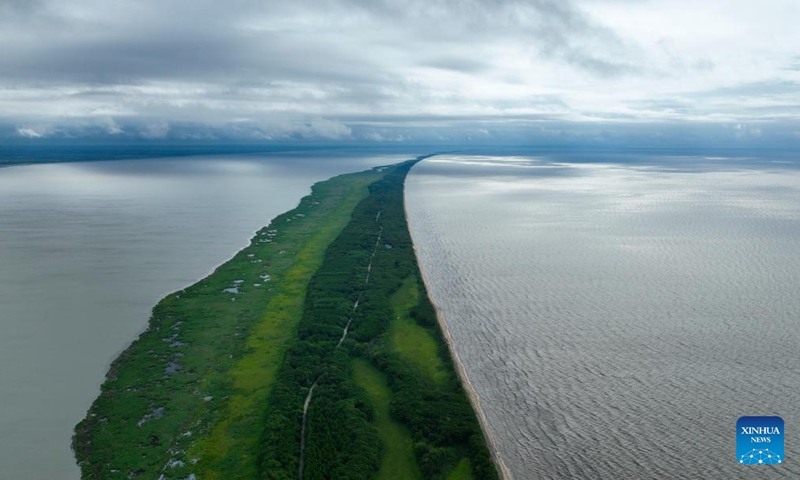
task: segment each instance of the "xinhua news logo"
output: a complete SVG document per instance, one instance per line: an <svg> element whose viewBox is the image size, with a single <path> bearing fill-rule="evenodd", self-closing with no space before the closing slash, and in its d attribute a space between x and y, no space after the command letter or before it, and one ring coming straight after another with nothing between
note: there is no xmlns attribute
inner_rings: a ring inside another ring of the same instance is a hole
<svg viewBox="0 0 800 480"><path fill-rule="evenodd" d="M738 419L736 427L737 433L736 442L737 460L740 464L751 465L776 465L781 464L785 461L784 452L784 422L782 418L777 416L743 416Z"/></svg>

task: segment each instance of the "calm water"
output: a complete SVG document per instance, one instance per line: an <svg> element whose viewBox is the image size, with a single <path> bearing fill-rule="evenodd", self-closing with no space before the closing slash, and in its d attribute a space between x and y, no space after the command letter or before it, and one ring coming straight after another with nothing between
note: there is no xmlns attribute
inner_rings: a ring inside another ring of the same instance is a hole
<svg viewBox="0 0 800 480"><path fill-rule="evenodd" d="M800 393L800 170L793 159L690 157L607 158L595 162L587 158L447 156L430 158L414 167L406 185L407 208L423 268L481 404L504 462L516 478L800 478ZM740 467L735 459L735 422L741 415L781 415L787 424L786 463L775 467Z"/></svg>
<svg viewBox="0 0 800 480"><path fill-rule="evenodd" d="M70 447L73 426L80 421L97 393L110 361L145 328L151 307L164 295L194 282L248 243L252 233L278 214L295 206L313 183L340 173L356 171L409 158L393 156L352 157L339 152L336 156L220 157L36 165L0 168L0 479L71 479L80 477Z"/></svg>

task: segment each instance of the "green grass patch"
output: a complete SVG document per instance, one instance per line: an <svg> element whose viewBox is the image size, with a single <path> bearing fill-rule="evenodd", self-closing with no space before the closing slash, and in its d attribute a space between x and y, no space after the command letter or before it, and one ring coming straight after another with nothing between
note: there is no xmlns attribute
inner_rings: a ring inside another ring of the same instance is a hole
<svg viewBox="0 0 800 480"><path fill-rule="evenodd" d="M390 338L393 347L403 360L414 366L429 380L436 383L446 382L449 376L448 372L444 367L442 360L439 355L439 346L432 335L427 329L416 324L413 319L407 317L395 318L392 323L390 331Z"/></svg>
<svg viewBox="0 0 800 480"><path fill-rule="evenodd" d="M374 415L373 424L377 428L383 447L380 467L377 476L377 480L396 480L421 479L422 475L417 464L413 446L413 440L407 428L392 419L389 414L390 408L391 392L388 387L385 376L367 361L363 359L354 359L353 364L353 372L355 381L358 386L365 390L373 408Z"/></svg>
<svg viewBox="0 0 800 480"><path fill-rule="evenodd" d="M447 476L447 480L471 480L474 478L472 472L469 460L468 458L463 458L456 466L454 470Z"/></svg>
<svg viewBox="0 0 800 480"><path fill-rule="evenodd" d="M413 308L418 304L420 295L419 282L415 275L408 275L403 281L399 289L390 296L390 303L393 309L398 316L408 316Z"/></svg>
<svg viewBox="0 0 800 480"><path fill-rule="evenodd" d="M391 344L402 359L415 367L430 381L440 384L447 381L450 375L440 356L440 345L428 328L418 325L410 315L411 310L418 304L419 296L419 282L413 274L403 280L401 287L389 298L396 318L391 323L389 335Z"/></svg>

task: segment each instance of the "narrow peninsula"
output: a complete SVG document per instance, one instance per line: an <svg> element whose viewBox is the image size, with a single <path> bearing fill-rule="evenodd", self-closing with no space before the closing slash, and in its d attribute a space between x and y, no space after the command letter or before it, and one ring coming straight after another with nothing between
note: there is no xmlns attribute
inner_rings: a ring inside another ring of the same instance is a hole
<svg viewBox="0 0 800 480"><path fill-rule="evenodd" d="M403 205L403 183L410 168L425 156L399 164L336 177L316 184L296 208L275 218L270 225L257 232L249 245L198 283L167 296L155 307L147 330L113 362L100 394L75 432L73 447L84 479L423 479L496 479L498 475L479 423L456 370L418 268Z"/></svg>

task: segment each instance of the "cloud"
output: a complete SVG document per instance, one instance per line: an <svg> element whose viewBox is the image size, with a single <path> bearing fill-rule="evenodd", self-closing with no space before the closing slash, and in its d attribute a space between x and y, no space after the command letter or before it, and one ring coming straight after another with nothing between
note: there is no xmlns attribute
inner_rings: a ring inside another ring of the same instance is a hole
<svg viewBox="0 0 800 480"><path fill-rule="evenodd" d="M113 118L108 117L106 118L100 118L99 121L103 127L106 133L110 135L119 135L125 133L123 129L117 124Z"/></svg>
<svg viewBox="0 0 800 480"><path fill-rule="evenodd" d="M312 137L318 137L330 139L336 139L349 138L352 134L352 129L341 122L320 118L316 118L307 123L305 123L300 131L302 135Z"/></svg>
<svg viewBox="0 0 800 480"><path fill-rule="evenodd" d="M762 129L758 127L752 127L747 125L739 124L735 124L733 128L737 140L742 140L754 137L758 138L762 137L763 133Z"/></svg>
<svg viewBox="0 0 800 480"><path fill-rule="evenodd" d="M779 0L758 7L745 0L694 2L683 0L327 0L300 2L233 0L222 3L210 0L29 1L0 0L0 122L44 137L98 135L117 138L172 139L244 138L279 139L410 139L407 130L439 129L441 138L480 138L476 121L493 132L522 123L716 122L721 123L788 122L799 119L797 54L800 44L791 19L800 14L797 1ZM45 134L30 125L58 125Z"/></svg>
<svg viewBox="0 0 800 480"><path fill-rule="evenodd" d="M17 128L16 132L18 136L28 138L41 138L46 134L36 130L32 128L25 127L21 127Z"/></svg>
<svg viewBox="0 0 800 480"><path fill-rule="evenodd" d="M800 56L795 56L794 58L790 59L787 66L786 65L786 69L794 71L800 71Z"/></svg>
<svg viewBox="0 0 800 480"><path fill-rule="evenodd" d="M165 121L151 121L145 123L140 130L140 135L145 138L153 140L156 139L162 139L166 138L170 131L170 124Z"/></svg>

